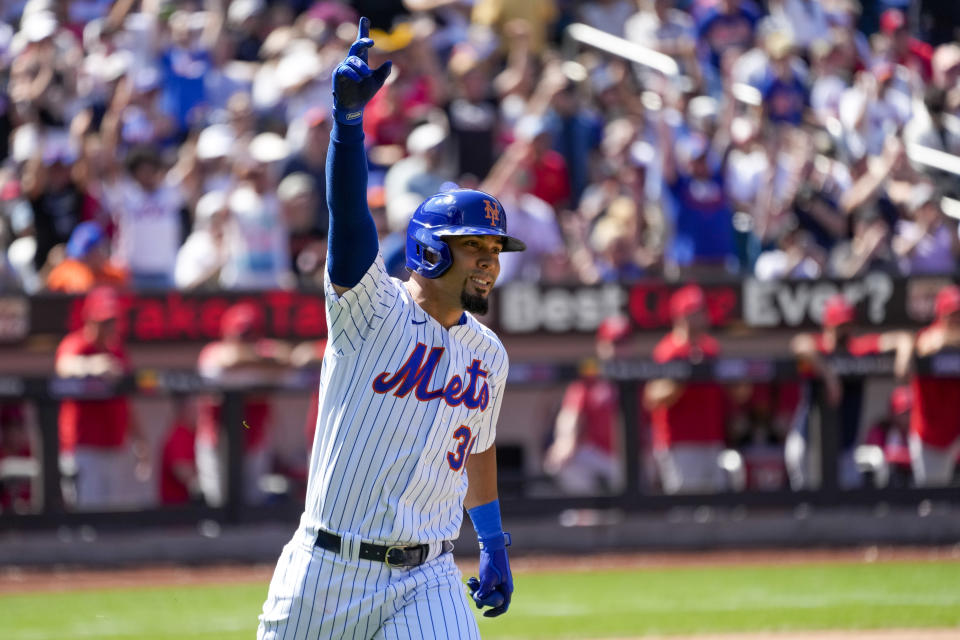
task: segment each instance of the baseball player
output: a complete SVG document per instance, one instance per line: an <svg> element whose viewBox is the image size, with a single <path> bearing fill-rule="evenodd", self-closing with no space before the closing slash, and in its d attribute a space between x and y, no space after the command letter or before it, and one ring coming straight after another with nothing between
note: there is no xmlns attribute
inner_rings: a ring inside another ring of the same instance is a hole
<svg viewBox="0 0 960 640"><path fill-rule="evenodd" d="M498 338L470 314L486 312L488 296L499 274L499 252L524 250L523 243L507 235L505 213L495 197L473 190L453 190L426 199L414 213L407 232L406 264L412 275L407 284L388 277L378 250L377 232L365 200L366 164L361 123L364 106L390 75L390 61L373 70L367 64L369 20L362 18L358 38L333 74L334 114L327 168L327 195L330 214L328 262L325 283L328 335L319 390L317 429L312 448L305 510L298 530L282 552L260 617L260 640L335 638L386 639L479 638L451 552L466 506L481 544L479 576L468 581L473 601L491 617L507 612L513 587L496 489L495 429L507 378L508 358Z"/></svg>

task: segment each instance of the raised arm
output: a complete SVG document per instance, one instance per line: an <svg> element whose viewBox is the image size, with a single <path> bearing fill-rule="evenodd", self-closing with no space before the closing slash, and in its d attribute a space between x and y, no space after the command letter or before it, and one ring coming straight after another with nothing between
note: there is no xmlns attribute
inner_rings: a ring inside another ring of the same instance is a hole
<svg viewBox="0 0 960 640"><path fill-rule="evenodd" d="M376 258L378 247L377 231L366 201L367 177L367 163L363 143L362 116L364 107L383 84L391 70L391 62L387 61L374 71L367 64L367 51L374 43L368 36L369 21L366 17L360 19L358 39L353 43L345 60L333 72L334 120L327 159L327 197L330 219L329 223L327 267L330 280L337 294L341 295L358 284Z"/></svg>

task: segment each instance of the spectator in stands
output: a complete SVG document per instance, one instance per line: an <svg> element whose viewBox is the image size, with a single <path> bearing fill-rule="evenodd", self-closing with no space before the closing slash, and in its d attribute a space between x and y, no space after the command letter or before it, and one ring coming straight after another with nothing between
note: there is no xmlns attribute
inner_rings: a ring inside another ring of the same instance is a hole
<svg viewBox="0 0 960 640"><path fill-rule="evenodd" d="M494 96L489 63L483 59L475 47L467 44L456 45L447 67L455 82L454 94L445 108L450 125L451 138L456 154L456 174L459 182L466 180L476 184L487 175L494 164L497 138L500 133L500 116Z"/></svg>
<svg viewBox="0 0 960 640"><path fill-rule="evenodd" d="M178 251L174 273L174 281L177 288L187 290L204 289L208 290L221 288L221 272L230 259L230 248L227 237L231 219L231 215L226 192L220 191L210 191L202 196L195 207L193 230Z"/></svg>
<svg viewBox="0 0 960 640"><path fill-rule="evenodd" d="M222 428L233 428L242 433L244 445L244 466L242 494L247 504L260 504L266 497L259 484L260 480L269 470L271 409L268 397L260 393L245 394L242 416L243 425L222 425L222 402L214 397L202 398L198 407L196 460L200 487L207 503L213 506L222 506L226 497L226 443ZM207 380L222 385L243 386L264 385L278 382L289 369L291 349L283 343L263 337L263 313L251 303L238 303L225 311L221 321L221 339L206 345L198 356L198 372Z"/></svg>
<svg viewBox="0 0 960 640"><path fill-rule="evenodd" d="M164 98L176 121L178 131L182 133L201 120L204 110L209 108L206 95L205 76L213 69L212 51L218 41L225 16L219 11L194 12L176 11L169 18L170 42L160 54L160 67L162 71Z"/></svg>
<svg viewBox="0 0 960 640"><path fill-rule="evenodd" d="M898 221L892 247L899 259L900 271L907 276L914 275L947 274L955 272L957 267L957 259L960 254L960 240L956 221L944 215L940 203L940 196L935 188L930 183L922 183L913 187L908 209L913 218Z"/></svg>
<svg viewBox="0 0 960 640"><path fill-rule="evenodd" d="M314 108L307 111L298 123L305 129L302 145L286 162L282 172L284 178L295 173L307 174L312 179L316 210L314 218L314 229L321 234L326 235L329 218L326 202L326 171L325 167L331 126L329 109ZM291 123L291 131L295 127Z"/></svg>
<svg viewBox="0 0 960 640"><path fill-rule="evenodd" d="M682 65L682 69L688 71L697 64L694 57L696 44L693 23L689 14L675 6L675 0L637 0L638 11L626 20L624 27L625 37L638 44L658 51L673 58Z"/></svg>
<svg viewBox="0 0 960 640"><path fill-rule="evenodd" d="M195 442L196 432L196 416L191 414L187 400L181 396L175 396L173 400L174 408L174 416L173 421L164 437L159 464L159 493L160 503L165 506L186 504L198 500L202 500L196 464Z"/></svg>
<svg viewBox="0 0 960 640"><path fill-rule="evenodd" d="M767 37L765 46L770 62L770 68L759 89L763 99L762 106L765 119L773 124L799 126L803 122L810 95L805 82L798 69L792 54L793 43L789 35L782 32L776 32Z"/></svg>
<svg viewBox="0 0 960 640"><path fill-rule="evenodd" d="M796 490L819 486L819 479L811 472L817 463L809 449L810 431L819 424L821 442L826 438L837 438L839 457L837 476L841 488L859 487L862 480L854 460L854 449L859 440L864 401L865 378L859 377L840 377L828 361L833 355L864 356L896 350L902 337L899 333L873 333L854 335L857 318L855 308L843 294L835 294L825 302L822 315L823 331L818 334L799 334L792 340L791 349L810 375L802 387L800 399L785 447L785 458L792 488ZM824 433L824 411L835 411L838 433ZM822 384L826 405L815 403L818 390L813 381Z"/></svg>
<svg viewBox="0 0 960 640"><path fill-rule="evenodd" d="M794 220L785 225L778 236L776 248L760 253L755 265L755 275L759 280L772 281L783 279L816 279L821 276L826 258L825 254L814 241L812 234L800 228Z"/></svg>
<svg viewBox="0 0 960 640"><path fill-rule="evenodd" d="M89 221L80 223L72 232L66 247L66 258L52 269L47 277L46 287L49 291L73 294L85 293L98 286L120 287L126 284L127 276L125 271L110 261L109 242L103 230L98 223Z"/></svg>
<svg viewBox="0 0 960 640"><path fill-rule="evenodd" d="M525 2L514 2L510 0L478 0L474 5L471 19L474 24L491 28L496 32L502 42L508 41L514 24L521 21L526 24L531 52L535 55L541 54L547 46L553 24L559 16L558 0L529 0Z"/></svg>
<svg viewBox="0 0 960 640"><path fill-rule="evenodd" d="M441 185L456 178L444 153L445 142L450 138L445 119L441 114L442 122L428 122L415 127L406 138L406 149L409 155L391 166L384 175L384 185L388 216L391 228L405 228L414 209L425 199L441 191Z"/></svg>
<svg viewBox="0 0 960 640"><path fill-rule="evenodd" d="M280 203L283 220L289 231L291 263L291 270L296 274L301 283L305 274L301 272L301 255L305 252L316 252L322 244L325 250L326 233L316 230L315 217L318 211L318 197L314 189L314 182L307 174L295 173L284 178L278 186L277 194Z"/></svg>
<svg viewBox="0 0 960 640"><path fill-rule="evenodd" d="M596 266L600 282L628 282L640 279L645 273L644 265L649 265L653 258L645 253L639 242L641 233L638 227L637 207L632 200L622 197L612 202L605 213L596 223L591 234L592 247L597 256Z"/></svg>
<svg viewBox="0 0 960 640"><path fill-rule="evenodd" d="M35 447L27 423L23 405L18 402L5 401L0 403L0 513L26 513L32 511L33 489L38 473L29 469L30 462L35 463L34 452Z"/></svg>
<svg viewBox="0 0 960 640"><path fill-rule="evenodd" d="M673 211L670 245L665 253L669 261L695 273L725 271L736 259L734 242L733 213L725 182L725 171L711 151L709 141L700 134L692 134L676 140L665 117L661 113L660 132L660 148L663 155L663 179L671 198L670 204Z"/></svg>
<svg viewBox="0 0 960 640"><path fill-rule="evenodd" d="M890 395L889 410L888 414L869 429L863 439L865 445L877 447L883 455L873 472L875 484L879 486L904 487L911 485L912 478L910 453L908 443L911 418L911 411L913 406L912 391L909 386L901 386L894 389Z"/></svg>
<svg viewBox="0 0 960 640"><path fill-rule="evenodd" d="M522 170L526 175L525 191L532 194L555 209L568 206L571 196L571 182L565 159L561 154L551 148L552 141L550 132L547 128L547 123L544 117L529 115L521 119L515 127L515 138L520 146L523 159Z"/></svg>
<svg viewBox="0 0 960 640"><path fill-rule="evenodd" d="M72 455L76 469L76 507L80 509L108 509L120 507L126 503L128 487L135 478L129 451L131 443L138 462L138 477L144 477L149 469L147 444L125 396L116 395L102 399L65 399L61 402L59 424L61 454ZM55 367L57 376L65 378L102 378L108 382L116 382L131 369L117 326L121 310L117 293L112 288L100 287L90 291L84 299L82 310L83 325L63 338L57 349Z"/></svg>
<svg viewBox="0 0 960 640"><path fill-rule="evenodd" d="M229 206L232 218L229 239L229 259L221 273L222 286L234 289L265 289L290 288L295 282L291 269L289 231L282 217L271 165L278 157L277 150L271 148L277 140L270 134L259 134L265 138L256 137L234 160L233 166L236 186L229 196ZM263 140L268 144L259 144Z"/></svg>
<svg viewBox="0 0 960 640"><path fill-rule="evenodd" d="M917 73L922 81L929 82L932 78L932 66L933 48L929 44L914 37L909 28L905 14L900 9L892 8L883 12L880 17L880 24L881 32L890 40L888 56L890 62L907 67Z"/></svg>
<svg viewBox="0 0 960 640"><path fill-rule="evenodd" d="M900 272L891 242L891 234L889 224L875 207L865 207L854 213L853 230L853 237L849 240L836 245L831 253L829 269L830 275L838 278L847 279L860 277L871 271L881 271L894 275Z"/></svg>
<svg viewBox="0 0 960 640"><path fill-rule="evenodd" d="M724 446L729 403L724 388L715 382L690 382L668 379L657 379L647 383L644 390L644 404L651 414L654 454L663 490L667 494L684 493L715 492L725 488L725 479L719 464L719 456ZM720 344L706 332L709 324L704 293L697 285L688 285L674 292L670 299L670 312L674 328L654 348L653 357L659 364L679 360L696 363L718 357Z"/></svg>
<svg viewBox="0 0 960 640"><path fill-rule="evenodd" d="M30 205L33 215L33 231L36 238L36 248L33 260L35 271L41 271L47 263L51 250L57 245L66 243L77 224L89 217L88 202L86 190L73 171L78 155L65 135L52 135L38 145L36 154L27 161L23 168L21 184L23 193Z"/></svg>
<svg viewBox="0 0 960 640"><path fill-rule="evenodd" d="M177 253L184 237L184 199L178 188L167 183L165 170L157 147L141 146L130 150L125 159L125 175L118 183L104 186L105 204L116 227L113 257L129 271L132 286L139 290L166 289L172 286Z"/></svg>
<svg viewBox="0 0 960 640"><path fill-rule="evenodd" d="M700 57L711 94L719 95L720 79L723 57L730 52L750 50L753 46L757 23L761 17L760 10L749 0L722 0L695 14L697 40L700 47Z"/></svg>
<svg viewBox="0 0 960 640"><path fill-rule="evenodd" d="M900 377L910 376L913 395L913 410L911 414L909 445L914 481L919 486L941 486L951 483L960 453L960 413L956 409L956 401L960 393L960 379L952 377L938 377L916 369L913 358L927 358L946 350L960 349L960 288L951 285L939 290L935 302L935 321L918 334L915 341L902 339L899 344L897 364Z"/></svg>
<svg viewBox="0 0 960 640"><path fill-rule="evenodd" d="M600 367L604 362L629 356L630 321L623 317L611 317L601 322L596 335L596 348L597 362L585 363L580 379L570 384L565 391L561 408L554 425L552 442L544 457L544 471L554 478L561 491L569 495L599 495L618 491L623 482L622 447L617 445L621 438L620 401L616 384L600 376Z"/></svg>

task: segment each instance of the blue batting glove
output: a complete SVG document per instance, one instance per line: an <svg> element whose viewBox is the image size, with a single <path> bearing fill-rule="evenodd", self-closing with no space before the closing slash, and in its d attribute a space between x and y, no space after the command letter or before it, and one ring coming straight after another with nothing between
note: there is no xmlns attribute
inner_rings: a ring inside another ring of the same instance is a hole
<svg viewBox="0 0 960 640"><path fill-rule="evenodd" d="M370 21L364 16L359 23L358 38L351 46L347 56L336 68L333 73L333 91L334 103L333 114L335 119L342 124L359 125L362 120L363 109L384 83L392 68L392 61L386 61L377 69L371 70L367 63L368 50L375 42L368 37Z"/></svg>
<svg viewBox="0 0 960 640"><path fill-rule="evenodd" d="M467 583L471 595L478 608L492 607L482 614L486 617L496 617L504 613L508 610L512 598L513 584L506 547L510 542L509 534L503 534L494 538L480 539L481 549L479 564L479 580L472 576Z"/></svg>

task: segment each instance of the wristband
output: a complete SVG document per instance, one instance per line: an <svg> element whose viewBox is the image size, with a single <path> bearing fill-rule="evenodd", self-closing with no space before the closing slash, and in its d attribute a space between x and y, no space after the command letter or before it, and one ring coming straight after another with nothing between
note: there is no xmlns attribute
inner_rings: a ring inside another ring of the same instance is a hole
<svg viewBox="0 0 960 640"><path fill-rule="evenodd" d="M334 118L338 123L351 126L356 125L361 125L362 123L363 110L343 110L335 106L332 110L332 114Z"/></svg>

